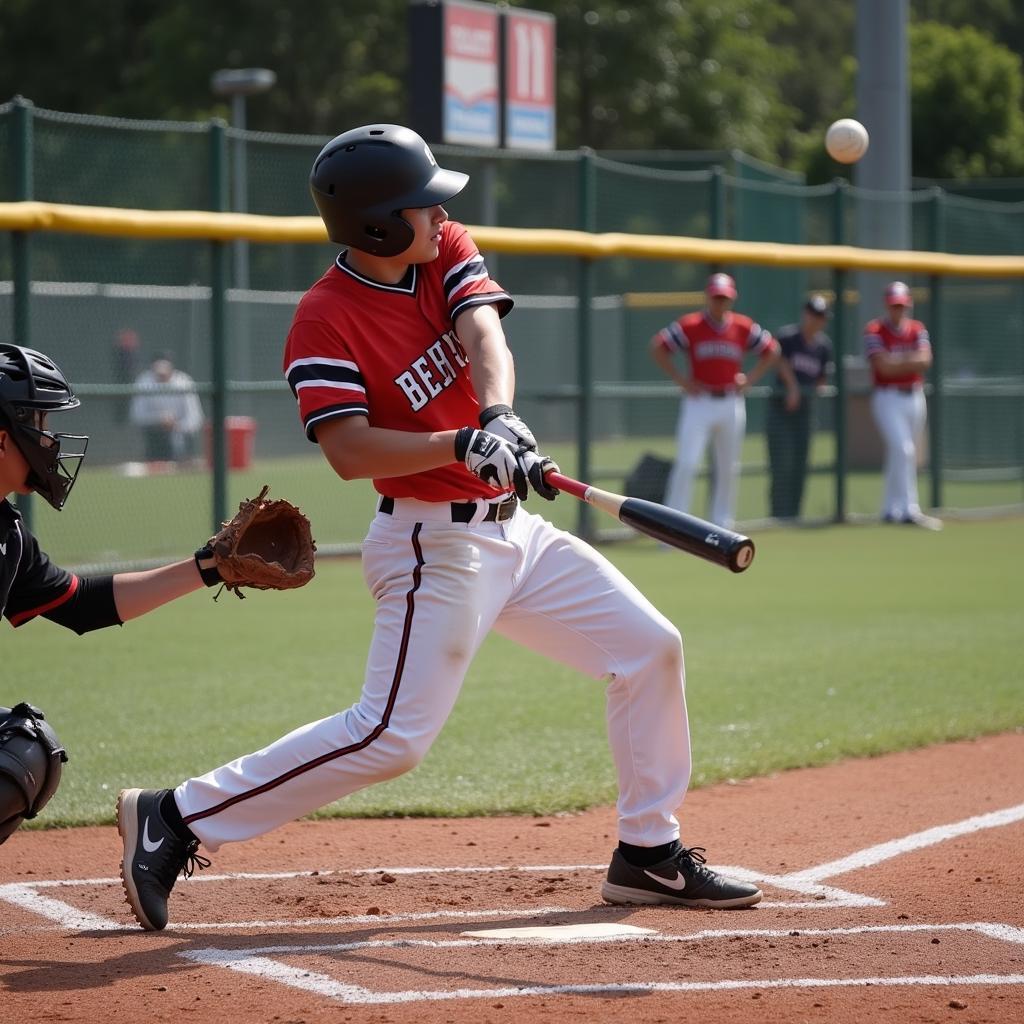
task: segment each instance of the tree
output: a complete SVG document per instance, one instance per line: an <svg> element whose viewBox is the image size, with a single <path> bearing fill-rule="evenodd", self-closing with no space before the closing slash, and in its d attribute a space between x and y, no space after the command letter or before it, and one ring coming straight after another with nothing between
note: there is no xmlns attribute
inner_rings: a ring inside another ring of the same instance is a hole
<svg viewBox="0 0 1024 1024"><path fill-rule="evenodd" d="M1020 57L972 27L955 28L933 23L922 23L910 27L913 172L916 176L941 178L992 177L1024 174L1024 74Z"/></svg>
<svg viewBox="0 0 1024 1024"><path fill-rule="evenodd" d="M585 145L598 149L710 149L739 148L768 160L777 160L792 116L779 95L778 81L791 65L788 54L773 49L768 35L785 15L784 6L774 0L665 0L629 5L613 0L532 0L524 5L550 11L557 16L559 84L559 145L566 147Z"/></svg>

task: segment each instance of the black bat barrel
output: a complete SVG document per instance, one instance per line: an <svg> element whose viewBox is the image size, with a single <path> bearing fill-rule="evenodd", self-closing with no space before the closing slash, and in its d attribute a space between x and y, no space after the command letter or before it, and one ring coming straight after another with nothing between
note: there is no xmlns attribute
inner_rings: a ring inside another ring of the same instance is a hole
<svg viewBox="0 0 1024 1024"><path fill-rule="evenodd" d="M636 498L627 498L620 507L618 515L620 521L645 534L665 543L729 569L735 573L744 572L753 561L755 550L753 541L748 537L707 521L654 502Z"/></svg>

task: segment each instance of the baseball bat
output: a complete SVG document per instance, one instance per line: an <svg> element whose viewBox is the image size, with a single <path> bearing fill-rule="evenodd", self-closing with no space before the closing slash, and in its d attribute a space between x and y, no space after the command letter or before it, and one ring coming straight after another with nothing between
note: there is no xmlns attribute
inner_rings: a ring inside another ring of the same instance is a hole
<svg viewBox="0 0 1024 1024"><path fill-rule="evenodd" d="M753 560L755 552L754 542L746 536L658 503L609 492L581 482L555 471L545 473L546 482L611 515L627 525L662 542L738 573L746 570Z"/></svg>

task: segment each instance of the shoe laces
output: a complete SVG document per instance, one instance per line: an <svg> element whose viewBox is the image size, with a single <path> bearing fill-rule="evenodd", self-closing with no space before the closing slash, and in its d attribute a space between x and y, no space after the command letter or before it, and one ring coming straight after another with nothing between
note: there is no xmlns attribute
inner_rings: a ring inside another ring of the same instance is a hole
<svg viewBox="0 0 1024 1024"><path fill-rule="evenodd" d="M699 847L687 848L683 847L678 854L678 859L684 862L688 873L700 878L709 878L713 876L713 872L706 867L705 848Z"/></svg>
<svg viewBox="0 0 1024 1024"><path fill-rule="evenodd" d="M183 877L187 879L191 877L197 869L201 870L209 867L212 864L210 860L198 854L199 840L194 840L185 847L184 854L184 861L180 869Z"/></svg>

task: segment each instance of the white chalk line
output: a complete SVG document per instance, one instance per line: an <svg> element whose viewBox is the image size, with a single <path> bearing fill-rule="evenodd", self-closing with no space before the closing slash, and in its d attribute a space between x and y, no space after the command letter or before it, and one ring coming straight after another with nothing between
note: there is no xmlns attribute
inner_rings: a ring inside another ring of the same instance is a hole
<svg viewBox="0 0 1024 1024"><path fill-rule="evenodd" d="M863 849L843 858L781 876L789 885L795 888L877 864L885 860L978 831L1008 825L1024 819L1024 803L1015 806L973 817L954 823L938 826L897 839Z"/></svg>
<svg viewBox="0 0 1024 1024"><path fill-rule="evenodd" d="M206 960L197 952L178 954L199 964L213 963L346 1004L372 1005L489 998L548 997L559 995L611 995L721 991L753 989L908 986L1024 985L1024 974L933 975L892 977L832 978L787 978L678 982L582 984L446 990L405 990L389 992L377 992L342 982L320 973L291 968L273 959L258 957L245 960L230 958Z"/></svg>

